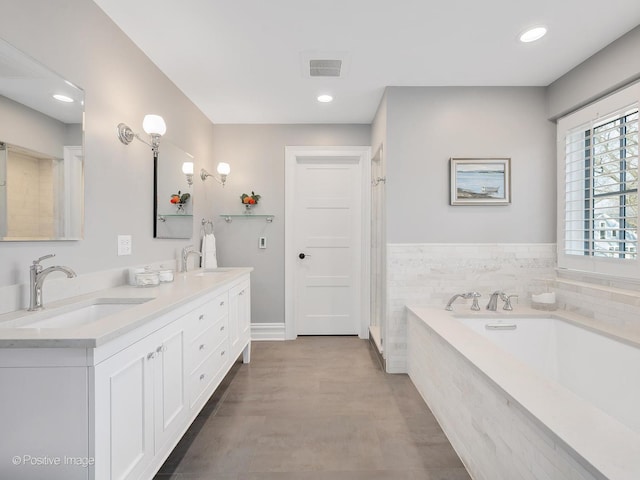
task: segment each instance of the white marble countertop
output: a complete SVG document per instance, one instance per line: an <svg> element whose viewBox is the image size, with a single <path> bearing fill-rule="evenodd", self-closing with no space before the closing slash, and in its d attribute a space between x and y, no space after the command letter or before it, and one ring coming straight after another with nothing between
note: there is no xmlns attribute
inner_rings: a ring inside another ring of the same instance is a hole
<svg viewBox="0 0 640 480"><path fill-rule="evenodd" d="M214 273L206 273L201 269L186 273L176 273L173 282L161 284L157 286L141 288L125 285L45 304L45 309L35 312L22 310L0 315L0 348L93 348L98 347L180 306L232 283L241 277L251 272L253 268L226 268ZM136 299L151 299L143 303L135 304L120 312L105 316L87 324L73 327L55 328L19 327L19 325L32 322L49 316L68 311L79 305L89 305L99 299L119 299L135 303Z"/></svg>

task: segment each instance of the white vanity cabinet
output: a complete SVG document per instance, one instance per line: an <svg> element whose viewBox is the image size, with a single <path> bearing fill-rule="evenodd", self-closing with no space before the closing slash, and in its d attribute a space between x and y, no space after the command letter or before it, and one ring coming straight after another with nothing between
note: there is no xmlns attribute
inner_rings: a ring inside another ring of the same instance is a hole
<svg viewBox="0 0 640 480"><path fill-rule="evenodd" d="M5 433L0 436L0 478L66 480L151 480L241 353L245 362L249 362L250 342L250 299L248 271L216 285L186 303L180 302L173 308L162 305L157 316L97 347L17 348L0 348L0 424ZM36 458L38 462L61 461L57 464L15 464L14 456L22 463L27 463L27 456ZM86 466L68 465L76 457L86 462Z"/></svg>
<svg viewBox="0 0 640 480"><path fill-rule="evenodd" d="M187 421L189 414L185 391L185 317L173 322L100 363L94 367L94 393L96 478L114 479L139 478L157 453L178 434Z"/></svg>
<svg viewBox="0 0 640 480"><path fill-rule="evenodd" d="M199 309L194 311L189 320L187 359L187 393L190 411L199 411L228 371L227 365L238 356L232 358L228 345L229 320L228 316L229 306L229 295L227 290Z"/></svg>

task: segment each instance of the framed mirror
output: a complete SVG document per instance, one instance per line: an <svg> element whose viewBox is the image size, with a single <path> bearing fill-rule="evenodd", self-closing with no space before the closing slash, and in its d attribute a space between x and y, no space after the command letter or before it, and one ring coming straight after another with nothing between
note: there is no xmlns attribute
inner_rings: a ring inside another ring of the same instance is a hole
<svg viewBox="0 0 640 480"><path fill-rule="evenodd" d="M83 210L84 198L83 175L84 167L83 138L84 92L79 88L0 38L0 241L31 241L78 240L83 238Z"/></svg>
<svg viewBox="0 0 640 480"><path fill-rule="evenodd" d="M188 183L187 178L183 171L183 163L195 161L191 155L162 138L159 149L158 156L154 158L155 201L154 206L154 238L173 239L186 239L191 238L193 230L193 201L192 188Z"/></svg>

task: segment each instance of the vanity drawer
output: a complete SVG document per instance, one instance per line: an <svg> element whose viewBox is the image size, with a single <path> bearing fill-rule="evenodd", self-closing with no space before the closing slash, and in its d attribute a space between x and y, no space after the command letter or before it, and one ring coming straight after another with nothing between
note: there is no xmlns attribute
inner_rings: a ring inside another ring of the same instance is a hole
<svg viewBox="0 0 640 480"><path fill-rule="evenodd" d="M206 303L188 314L190 318L188 319L186 329L188 341L192 341L206 330L228 314L228 292L219 295L212 300Z"/></svg>
<svg viewBox="0 0 640 480"><path fill-rule="evenodd" d="M200 401L202 396L213 382L219 382L226 371L224 370L229 358L228 343L226 338L195 371L189 376L188 385L190 408L192 408Z"/></svg>
<svg viewBox="0 0 640 480"><path fill-rule="evenodd" d="M228 316L219 319L215 324L204 331L189 344L188 348L187 371L191 373L198 368L201 363L211 354L214 349L227 339L227 334Z"/></svg>

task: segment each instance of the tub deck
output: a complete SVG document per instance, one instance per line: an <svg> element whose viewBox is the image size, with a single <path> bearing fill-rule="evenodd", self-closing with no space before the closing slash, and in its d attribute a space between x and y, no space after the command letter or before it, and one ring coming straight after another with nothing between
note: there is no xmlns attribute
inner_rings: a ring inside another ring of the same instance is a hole
<svg viewBox="0 0 640 480"><path fill-rule="evenodd" d="M524 479L589 479L640 480L640 435L601 411L558 384L552 382L455 319L453 314L440 309L408 307L408 374L438 419L451 442L475 479L515 478ZM542 317L549 316L539 312L520 308L518 313L491 312L492 318ZM594 329L595 325L572 316L569 320ZM487 312L477 312L478 316L487 316ZM635 339L627 337L625 341L635 343ZM615 335L609 331L605 335Z"/></svg>

